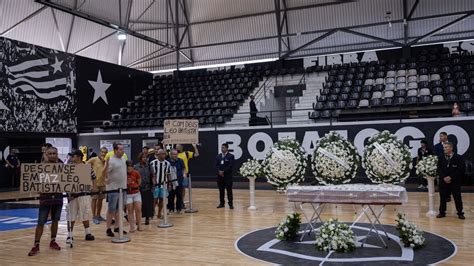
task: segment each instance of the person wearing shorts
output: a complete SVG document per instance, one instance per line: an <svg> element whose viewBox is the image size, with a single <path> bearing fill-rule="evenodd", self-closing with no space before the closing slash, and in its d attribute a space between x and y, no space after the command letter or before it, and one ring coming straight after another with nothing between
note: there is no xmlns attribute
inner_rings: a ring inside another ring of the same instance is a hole
<svg viewBox="0 0 474 266"><path fill-rule="evenodd" d="M39 209L37 225L35 230L35 234L34 245L28 254L28 256L32 256L37 255L40 251L39 245L44 228L44 225L47 221L48 216L51 212L51 239L49 247L54 250L61 250L60 246L57 244L56 239L58 229L58 225L61 215L63 203L62 193L54 193L52 194L40 194L39 201ZM41 162L54 163L62 163L58 158L58 153L57 148L51 146L44 149L44 158L47 160Z"/></svg>
<svg viewBox="0 0 474 266"><path fill-rule="evenodd" d="M153 191L153 195L155 200L155 205L158 205L158 210L157 217L162 219L163 198L169 196L164 194L164 189L165 181L169 179L170 173L170 163L166 159L166 153L163 149L159 149L156 153L158 158L154 160L150 163L150 167L152 172L153 177L152 180L155 187Z"/></svg>
<svg viewBox="0 0 474 266"><path fill-rule="evenodd" d="M127 209L130 227L130 233L135 232L135 225L137 225L137 230L141 232L141 203L142 205L140 191L141 177L138 171L134 170L133 163L130 159L126 162L127 166Z"/></svg>
<svg viewBox="0 0 474 266"><path fill-rule="evenodd" d="M90 228L91 204L91 197L88 195L75 194L71 194L68 199L69 203L67 207L67 219L69 228L68 229L68 236L65 243L69 244L73 242L73 233L74 225L77 220L82 222L85 230L85 241L92 241L96 239L91 233ZM78 149L68 154L71 158L71 164L83 164L82 157L83 159L83 153ZM91 167L91 178L94 183L96 177L94 172Z"/></svg>
<svg viewBox="0 0 474 266"><path fill-rule="evenodd" d="M113 155L106 159L106 164L104 172L106 174L105 178L107 191L117 191L115 192L109 192L108 195L107 227L106 232L107 236L111 237L115 236L111 229L112 221L113 216L117 222L119 219L118 215L119 213L119 197L123 197L124 203L125 205L126 201L127 175L126 159L124 157L124 146L119 143L113 143ZM116 222L115 225L114 232L119 232L119 223ZM122 195L119 194L118 189L123 189ZM125 234L127 233L124 231L122 232Z"/></svg>
<svg viewBox="0 0 474 266"><path fill-rule="evenodd" d="M92 194L92 201L91 205L93 218L93 224L100 224L100 222L106 221L101 215L102 203L105 196L105 192L106 190L104 173L105 165L105 156L108 151L106 147L102 147L98 157L93 157L86 162L91 165L94 172L96 176L96 180L94 181L93 186L92 192L101 194Z"/></svg>

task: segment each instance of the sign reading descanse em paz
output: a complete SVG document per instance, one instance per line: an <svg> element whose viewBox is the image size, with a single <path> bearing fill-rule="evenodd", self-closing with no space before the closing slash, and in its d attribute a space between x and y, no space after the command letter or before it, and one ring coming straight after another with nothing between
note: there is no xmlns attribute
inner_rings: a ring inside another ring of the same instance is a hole
<svg viewBox="0 0 474 266"><path fill-rule="evenodd" d="M163 143L168 144L196 144L199 142L198 138L198 134L199 120L164 120L164 126Z"/></svg>
<svg viewBox="0 0 474 266"><path fill-rule="evenodd" d="M36 193L69 193L86 192L91 191L92 187L91 172L91 166L88 164L57 164L44 163L40 164L21 164L21 192Z"/></svg>

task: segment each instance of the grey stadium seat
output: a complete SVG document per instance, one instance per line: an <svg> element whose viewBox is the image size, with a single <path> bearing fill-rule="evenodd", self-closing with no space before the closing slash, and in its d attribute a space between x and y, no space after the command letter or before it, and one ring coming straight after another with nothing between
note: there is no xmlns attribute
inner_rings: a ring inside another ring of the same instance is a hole
<svg viewBox="0 0 474 266"><path fill-rule="evenodd" d="M395 77L396 73L395 71L391 70L389 71L388 71L386 76L387 78L391 78Z"/></svg>
<svg viewBox="0 0 474 266"><path fill-rule="evenodd" d="M409 84L408 82L408 89L418 89L418 83L414 82L410 82Z"/></svg>
<svg viewBox="0 0 474 266"><path fill-rule="evenodd" d="M419 95L421 96L426 95L430 95L431 93L429 89L427 88L423 88L419 90Z"/></svg>
<svg viewBox="0 0 474 266"><path fill-rule="evenodd" d="M406 83L399 83L396 85L396 89L399 90L405 90L406 88Z"/></svg>
<svg viewBox="0 0 474 266"><path fill-rule="evenodd" d="M440 80L440 75L438 74L433 74L430 76L430 80L433 81Z"/></svg>
<svg viewBox="0 0 474 266"><path fill-rule="evenodd" d="M421 75L418 77L419 81L429 81L429 79L428 75Z"/></svg>
<svg viewBox="0 0 474 266"><path fill-rule="evenodd" d="M392 91L384 91L383 98L392 98L394 96L394 92Z"/></svg>
<svg viewBox="0 0 474 266"><path fill-rule="evenodd" d="M435 95L432 100L434 100L432 101L436 103L443 102L444 102L444 98L443 95Z"/></svg>
<svg viewBox="0 0 474 266"><path fill-rule="evenodd" d="M406 70L398 70L397 73L397 77L404 76L406 76Z"/></svg>
<svg viewBox="0 0 474 266"><path fill-rule="evenodd" d="M379 91L375 91L374 93L373 91L372 98L373 99L378 99L382 97L382 93Z"/></svg>
<svg viewBox="0 0 474 266"><path fill-rule="evenodd" d="M395 84L388 84L385 86L385 90L395 90Z"/></svg>
<svg viewBox="0 0 474 266"><path fill-rule="evenodd" d="M364 100L360 100L359 105L359 107L368 107L369 105L369 101L366 99L362 99Z"/></svg>
<svg viewBox="0 0 474 266"><path fill-rule="evenodd" d="M408 90L407 95L407 97L416 96L414 97L418 96L418 90Z"/></svg>
<svg viewBox="0 0 474 266"><path fill-rule="evenodd" d="M417 76L408 76L408 77L407 81L410 82L417 82L418 79Z"/></svg>

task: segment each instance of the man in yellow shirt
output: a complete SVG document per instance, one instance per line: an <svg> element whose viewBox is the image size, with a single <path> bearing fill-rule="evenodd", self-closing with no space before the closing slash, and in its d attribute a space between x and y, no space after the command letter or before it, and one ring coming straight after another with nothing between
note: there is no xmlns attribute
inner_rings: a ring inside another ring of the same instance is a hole
<svg viewBox="0 0 474 266"><path fill-rule="evenodd" d="M184 151L183 145L179 144L176 145L176 149L178 152L178 158L182 159L184 163L185 169L184 177L183 182L183 186L181 187L182 191L182 195L183 201L184 203L185 192L186 187L188 187L189 183L188 184L189 180L187 177L189 173L189 160L199 156L199 151L196 144L192 144L194 152L188 151ZM182 206L183 208L184 210L184 206Z"/></svg>
<svg viewBox="0 0 474 266"><path fill-rule="evenodd" d="M112 151L108 152L105 156L104 160L107 161L108 159L114 155L113 149ZM126 153L124 153L122 157L123 158L126 160L128 160L128 157Z"/></svg>
<svg viewBox="0 0 474 266"><path fill-rule="evenodd" d="M105 166L105 157L108 151L106 147L102 147L98 157L93 157L86 162L91 165L93 170L96 174L96 178L93 182L93 192L104 192L106 187L105 180L104 172ZM102 204L104 197L105 199L105 194L100 194L98 195L92 195L91 207L93 215L93 223L98 224L102 221L106 221L101 215Z"/></svg>

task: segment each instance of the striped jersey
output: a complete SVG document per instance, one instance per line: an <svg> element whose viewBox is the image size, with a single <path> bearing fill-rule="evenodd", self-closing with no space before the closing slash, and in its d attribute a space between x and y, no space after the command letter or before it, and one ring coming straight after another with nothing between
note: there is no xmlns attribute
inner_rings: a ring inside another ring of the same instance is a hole
<svg viewBox="0 0 474 266"><path fill-rule="evenodd" d="M160 187L162 187L164 180L165 182L165 178L170 172L170 167L171 167L170 163L166 160L160 161L157 158L150 163L150 167L155 178L156 182L156 184Z"/></svg>

